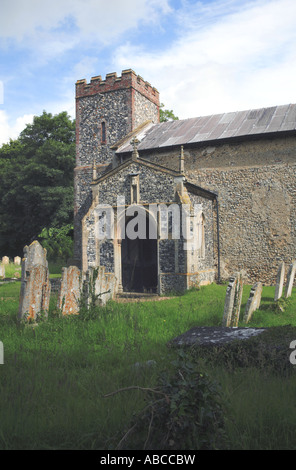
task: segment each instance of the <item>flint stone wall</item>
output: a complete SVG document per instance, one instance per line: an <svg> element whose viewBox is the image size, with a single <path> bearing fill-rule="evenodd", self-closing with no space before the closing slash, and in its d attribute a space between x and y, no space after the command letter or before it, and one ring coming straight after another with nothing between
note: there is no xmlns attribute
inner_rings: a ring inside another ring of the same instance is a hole
<svg viewBox="0 0 296 470"><path fill-rule="evenodd" d="M185 173L188 180L202 187L218 192L219 198L221 269L222 279L228 279L233 271L245 269L247 273L247 281L252 284L257 281L273 286L279 263L283 259L287 264L295 257L296 235L296 174L296 136L281 137L263 138L230 143L215 143L207 145L200 144L194 148L185 148ZM180 149L172 151L147 152L144 157L174 169L178 169Z"/></svg>
<svg viewBox="0 0 296 470"><path fill-rule="evenodd" d="M80 228L81 221L89 206L90 186L93 162L96 162L98 175L103 173L113 161L113 152L110 147L128 134L135 128L148 120L159 122L159 93L140 77L136 75L132 70L122 72L122 77L117 77L116 74L107 74L105 82L99 77L94 77L89 85L83 80L76 83L76 162L74 186L75 190L75 201L74 205L75 245L74 250L76 259L81 261L81 246L82 236ZM102 142L102 121L106 127L106 142Z"/></svg>

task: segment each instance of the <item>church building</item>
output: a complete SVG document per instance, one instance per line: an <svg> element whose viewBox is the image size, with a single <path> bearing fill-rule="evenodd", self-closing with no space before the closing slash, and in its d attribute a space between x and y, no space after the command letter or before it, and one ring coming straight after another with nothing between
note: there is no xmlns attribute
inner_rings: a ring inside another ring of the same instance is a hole
<svg viewBox="0 0 296 470"><path fill-rule="evenodd" d="M296 105L291 104L262 109L234 112L159 123L159 92L132 70L124 70L119 78L115 73L108 74L104 80L99 76L93 77L88 84L85 79L76 81L76 152L74 226L75 236L75 260L84 272L90 267L104 267L105 273L113 273L116 279L116 292L151 292L161 294L171 291L178 291L226 279L238 270L244 270L249 282L260 281L266 284L273 283L280 260L290 264L296 255L296 216L295 212L296 184Z"/></svg>

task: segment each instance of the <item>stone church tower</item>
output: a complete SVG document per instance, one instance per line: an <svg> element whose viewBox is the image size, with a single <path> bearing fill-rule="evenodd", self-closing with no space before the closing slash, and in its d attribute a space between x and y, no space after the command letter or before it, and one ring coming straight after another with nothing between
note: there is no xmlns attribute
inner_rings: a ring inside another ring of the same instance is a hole
<svg viewBox="0 0 296 470"><path fill-rule="evenodd" d="M98 176L113 167L114 152L111 147L134 130L148 121L159 123L159 92L131 70L123 70L121 76L117 77L116 73L107 74L104 81L100 76L92 77L90 83L80 79L76 83L76 162L74 188L75 188L74 211L75 246L74 256L78 265L81 265L81 222L91 203L91 188L90 184L93 179L93 172Z"/></svg>

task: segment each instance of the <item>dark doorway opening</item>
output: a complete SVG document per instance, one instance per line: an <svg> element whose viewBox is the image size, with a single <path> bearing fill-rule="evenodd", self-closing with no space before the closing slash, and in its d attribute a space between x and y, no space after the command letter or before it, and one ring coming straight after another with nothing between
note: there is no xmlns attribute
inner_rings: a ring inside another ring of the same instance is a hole
<svg viewBox="0 0 296 470"><path fill-rule="evenodd" d="M122 239L121 248L122 274L122 284L124 292L149 292L153 293L157 292L158 279L157 276L157 239L149 239L147 234L146 239L141 239L137 238L133 240L126 237L127 238ZM146 228L148 233L148 217L147 219Z"/></svg>

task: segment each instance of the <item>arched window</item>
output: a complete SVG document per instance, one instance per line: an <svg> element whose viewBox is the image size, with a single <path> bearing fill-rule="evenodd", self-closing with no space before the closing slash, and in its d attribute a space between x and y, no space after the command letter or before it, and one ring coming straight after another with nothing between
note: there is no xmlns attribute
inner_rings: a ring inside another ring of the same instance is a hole
<svg viewBox="0 0 296 470"><path fill-rule="evenodd" d="M103 121L101 124L101 142L102 144L106 144L106 123Z"/></svg>
<svg viewBox="0 0 296 470"><path fill-rule="evenodd" d="M199 218L197 227L198 231L198 255L200 259L204 259L205 257L205 217L203 213L201 213L200 218Z"/></svg>

